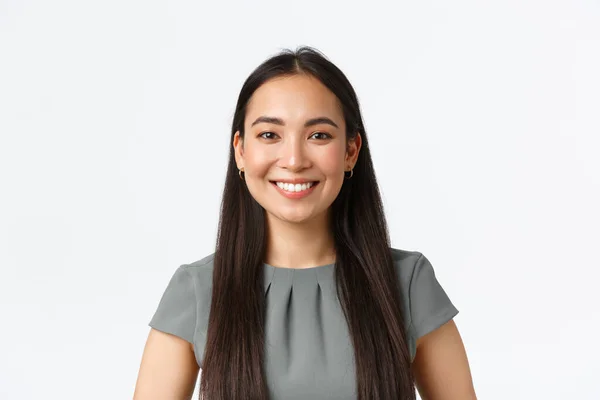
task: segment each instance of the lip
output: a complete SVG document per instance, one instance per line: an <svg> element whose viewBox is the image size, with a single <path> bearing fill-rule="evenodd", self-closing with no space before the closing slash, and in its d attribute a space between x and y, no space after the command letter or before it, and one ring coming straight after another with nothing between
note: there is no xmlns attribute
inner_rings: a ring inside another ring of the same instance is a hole
<svg viewBox="0 0 600 400"><path fill-rule="evenodd" d="M276 181L270 181L270 183L274 186L277 191L285 197L291 199L300 199L305 197L311 194L320 182L318 181L311 181L316 183L308 189L304 191L298 192L289 192L282 189L275 183ZM289 183L299 183L312 182L310 181L305 181L298 180L295 182L290 180ZM284 180L285 181L277 181L278 182L289 182Z"/></svg>
<svg viewBox="0 0 600 400"><path fill-rule="evenodd" d="M300 184L312 182L318 182L317 180L313 180L301 178L297 178L293 179L272 179L269 181L274 182L280 182L285 183Z"/></svg>

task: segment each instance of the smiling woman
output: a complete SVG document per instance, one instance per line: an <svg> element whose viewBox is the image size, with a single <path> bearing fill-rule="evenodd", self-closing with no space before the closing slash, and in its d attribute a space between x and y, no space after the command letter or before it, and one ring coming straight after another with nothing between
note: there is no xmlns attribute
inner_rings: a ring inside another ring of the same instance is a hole
<svg viewBox="0 0 600 400"><path fill-rule="evenodd" d="M375 399L379 400L416 399L415 385L424 399L475 399L466 353L453 318L458 311L438 281L430 261L420 252L391 248L383 208L357 97L346 76L320 52L304 46L295 51L287 50L270 58L255 69L242 86L232 124L230 154L215 252L176 270L163 295L150 324L152 328L145 348L134 399L190 399L201 366L200 397L213 400L248 399Z"/></svg>
<svg viewBox="0 0 600 400"><path fill-rule="evenodd" d="M341 189L345 170L351 170L356 162L361 144L360 133L355 132L352 138L346 138L343 110L334 93L312 75L304 73L270 79L258 88L250 98L246 107L246 125L244 130L237 130L234 134L233 144L238 168L244 170L246 185L251 195L266 211L267 225L277 232L291 222L321 226L316 231L320 231L323 235L318 252L328 252L333 246L331 231L327 227L331 205ZM267 252L267 261L293 268L302 267L302 262L310 266L319 260L305 260L290 252ZM298 230L299 225L293 225L293 230ZM274 243L274 248L282 248ZM318 185L305 185L314 182Z"/></svg>

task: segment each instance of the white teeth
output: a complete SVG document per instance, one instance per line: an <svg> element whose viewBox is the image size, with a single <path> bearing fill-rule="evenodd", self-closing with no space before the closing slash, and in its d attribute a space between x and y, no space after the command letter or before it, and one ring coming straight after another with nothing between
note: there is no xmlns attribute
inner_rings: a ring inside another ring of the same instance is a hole
<svg viewBox="0 0 600 400"><path fill-rule="evenodd" d="M313 186L312 182L301 184L292 184L280 182L276 182L276 185L282 189L291 192L298 192L306 190Z"/></svg>

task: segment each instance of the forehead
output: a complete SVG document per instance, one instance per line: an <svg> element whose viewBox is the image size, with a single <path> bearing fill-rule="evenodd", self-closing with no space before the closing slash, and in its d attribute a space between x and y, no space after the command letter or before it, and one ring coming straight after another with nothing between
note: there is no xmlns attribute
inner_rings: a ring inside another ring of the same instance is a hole
<svg viewBox="0 0 600 400"><path fill-rule="evenodd" d="M282 118L287 123L303 123L306 119L318 116L326 116L339 123L343 123L343 115L340 103L335 94L331 91L316 78L309 75L296 75L292 76L274 78L266 82L255 91L249 101L246 113L246 121L253 120L257 117L263 115Z"/></svg>

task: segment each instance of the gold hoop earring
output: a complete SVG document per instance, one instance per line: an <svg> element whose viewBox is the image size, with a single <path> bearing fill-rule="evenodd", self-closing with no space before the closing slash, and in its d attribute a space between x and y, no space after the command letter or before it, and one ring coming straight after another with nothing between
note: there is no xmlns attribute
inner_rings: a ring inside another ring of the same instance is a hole
<svg viewBox="0 0 600 400"><path fill-rule="evenodd" d="M238 170L238 174L241 180L245 180L244 179L242 176L243 168Z"/></svg>

